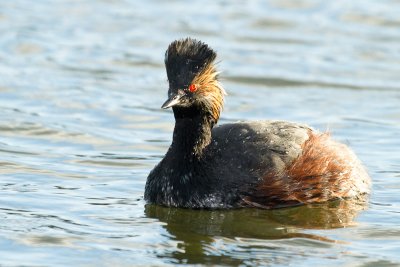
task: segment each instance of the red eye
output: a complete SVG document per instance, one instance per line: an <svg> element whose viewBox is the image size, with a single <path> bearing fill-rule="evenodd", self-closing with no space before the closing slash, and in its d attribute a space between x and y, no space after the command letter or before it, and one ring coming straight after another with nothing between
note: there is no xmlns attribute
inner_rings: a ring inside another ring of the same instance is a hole
<svg viewBox="0 0 400 267"><path fill-rule="evenodd" d="M195 92L197 89L196 85L195 84L191 84L189 87L189 91L191 92Z"/></svg>

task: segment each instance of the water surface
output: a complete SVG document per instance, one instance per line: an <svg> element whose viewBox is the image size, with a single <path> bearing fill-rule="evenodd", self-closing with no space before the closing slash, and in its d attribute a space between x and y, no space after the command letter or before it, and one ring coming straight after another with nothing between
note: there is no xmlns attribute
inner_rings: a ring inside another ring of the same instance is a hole
<svg viewBox="0 0 400 267"><path fill-rule="evenodd" d="M395 0L375 1L249 1L233 3L226 1L203 2L151 1L146 2L114 0L78 1L16 1L0 2L0 266L112 266L194 264L297 266L400 266L400 200L399 196L400 182L400 45L400 2ZM228 93L220 123L242 120L279 119L302 122L322 130L330 130L335 138L351 146L367 167L373 180L373 192L367 206L349 202L340 202L270 211L251 209L224 211L196 211L145 205L143 194L147 174L162 157L170 144L173 126L172 112L159 109L166 97L167 85L163 62L164 52L170 41L187 36L196 37L208 43L218 51L223 84Z"/></svg>

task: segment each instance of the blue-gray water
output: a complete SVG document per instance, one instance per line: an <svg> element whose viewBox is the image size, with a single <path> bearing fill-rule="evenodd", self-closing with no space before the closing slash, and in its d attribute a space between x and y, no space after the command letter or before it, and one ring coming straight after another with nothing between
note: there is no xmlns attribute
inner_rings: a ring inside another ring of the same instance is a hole
<svg viewBox="0 0 400 267"><path fill-rule="evenodd" d="M314 1L310 0L232 1L171 1L85 0L33 1L0 1L0 266L105 266L166 265L180 263L204 264L294 266L400 266L400 0L368 1L360 0ZM302 122L322 130L329 129L337 139L350 145L364 162L373 180L373 193L366 208L343 203L268 211L249 209L229 211L197 211L145 206L143 195L146 175L164 154L170 143L173 126L172 112L159 109L166 96L167 84L163 61L164 51L172 40L188 36L197 37L218 50L223 82L228 94L220 123L239 120L280 119Z"/></svg>

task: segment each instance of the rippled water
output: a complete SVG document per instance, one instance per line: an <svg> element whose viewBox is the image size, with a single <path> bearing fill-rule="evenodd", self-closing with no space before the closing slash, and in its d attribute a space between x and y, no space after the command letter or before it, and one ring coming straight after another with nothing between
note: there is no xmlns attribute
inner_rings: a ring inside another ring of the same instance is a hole
<svg viewBox="0 0 400 267"><path fill-rule="evenodd" d="M104 266L165 265L180 263L202 264L296 266L400 266L400 137L400 1L348 1L344 0L332 1L244 1L235 3L223 1L185 3L180 1L124 1L120 0L74 1L0 1L0 266ZM167 85L162 54L173 39L191 36L207 42L218 51L223 81L228 94L221 123L243 119L282 119L307 123L322 130L329 129L337 139L350 145L364 162L373 178L373 193L367 207L344 202L269 211L253 209L222 211L195 211L144 205L143 194L146 175L164 154L170 142L173 120L172 112L159 109L166 96Z"/></svg>

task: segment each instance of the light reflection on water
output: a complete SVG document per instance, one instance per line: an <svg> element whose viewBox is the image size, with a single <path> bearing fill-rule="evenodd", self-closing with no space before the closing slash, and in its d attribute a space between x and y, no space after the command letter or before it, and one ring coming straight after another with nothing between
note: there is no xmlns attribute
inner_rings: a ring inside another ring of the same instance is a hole
<svg viewBox="0 0 400 267"><path fill-rule="evenodd" d="M249 1L245 3L218 1L206 4L200 1L184 4L177 2L150 1L145 4L133 1L27 1L19 0L0 2L0 240L0 265L15 266L98 265L102 266L165 265L178 263L242 265L307 266L370 265L399 266L400 228L400 202L398 196L400 172L400 105L399 52L400 1ZM337 139L349 144L364 162L373 178L373 193L367 206L344 202L277 210L194 211L145 205L142 195L147 174L164 154L170 143L173 120L172 112L159 109L166 95L167 82L163 62L164 51L172 39L191 36L204 40L218 51L223 82L228 94L221 123L247 119L282 119L307 123L318 129L329 129Z"/></svg>

